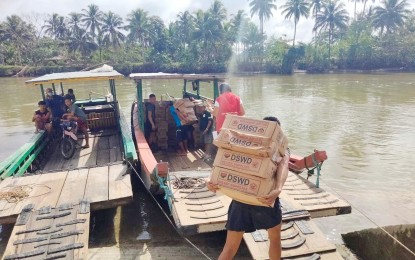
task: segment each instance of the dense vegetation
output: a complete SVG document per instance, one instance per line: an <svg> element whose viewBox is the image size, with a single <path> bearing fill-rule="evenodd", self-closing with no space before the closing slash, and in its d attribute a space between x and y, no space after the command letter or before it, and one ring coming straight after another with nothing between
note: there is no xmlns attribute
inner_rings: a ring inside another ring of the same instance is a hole
<svg viewBox="0 0 415 260"><path fill-rule="evenodd" d="M0 23L0 76L13 75L25 67L24 74L29 75L38 75L53 71L65 71L88 67L93 64L109 63L122 73L159 71L186 72L263 71L274 73L291 73L293 68L304 69L313 72L321 72L333 69L354 69L363 70L385 68L397 68L408 70L415 69L415 13L410 11L406 0L381 0L380 4L363 0L364 6L362 10L355 9L353 16L348 15L344 3L337 0L288 0L278 8L274 0L249 0L250 17L243 10L229 16L221 0L214 0L208 10L185 11L178 14L176 21L165 24L160 17L150 14L142 9L133 10L124 19L111 11L103 13L97 5L92 4L79 12L73 12L66 16L54 13L47 17L33 15L23 18L13 14ZM282 15L294 23L293 39L268 37L263 31L263 23L277 15ZM311 43L299 43L295 41L298 21L310 16L314 21L313 36ZM258 17L260 22L259 28L252 21Z"/></svg>

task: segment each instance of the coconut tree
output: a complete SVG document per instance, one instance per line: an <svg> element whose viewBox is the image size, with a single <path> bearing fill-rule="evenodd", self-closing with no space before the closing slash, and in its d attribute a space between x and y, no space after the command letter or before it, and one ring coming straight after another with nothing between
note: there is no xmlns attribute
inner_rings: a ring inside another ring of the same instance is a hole
<svg viewBox="0 0 415 260"><path fill-rule="evenodd" d="M402 26L410 13L411 12L407 9L409 6L406 0L398 1L400 0L382 0L381 5L383 6L374 7L373 25L375 28L380 29L380 33L383 34L384 29L386 29L386 33L390 33L399 27Z"/></svg>
<svg viewBox="0 0 415 260"><path fill-rule="evenodd" d="M43 28L41 29L45 29L45 34L49 35L52 37L57 38L57 29L59 25L59 14L55 13L53 13L51 17L47 20L45 21L45 25L41 27Z"/></svg>
<svg viewBox="0 0 415 260"><path fill-rule="evenodd" d="M331 57L331 47L333 40L333 36L336 29L342 30L346 29L349 18L348 14L343 3L341 3L337 0L330 0L329 2L325 2L321 11L317 15L316 22L314 28L314 30L324 31L328 31L329 45L329 60Z"/></svg>
<svg viewBox="0 0 415 260"><path fill-rule="evenodd" d="M129 30L128 38L130 42L136 42L140 43L143 47L148 47L149 33L150 35L149 28L149 21L148 12L147 12L142 9L136 9L129 13L127 18L128 24L125 28Z"/></svg>
<svg viewBox="0 0 415 260"><path fill-rule="evenodd" d="M82 15L79 13L72 12L69 14L68 23L67 21L68 27L69 29L72 34L80 30L81 26L81 21Z"/></svg>
<svg viewBox="0 0 415 260"><path fill-rule="evenodd" d="M220 0L215 0L212 4L208 11L211 13L212 20L216 23L218 27L223 28L223 21L225 21L227 16L227 12L223 4Z"/></svg>
<svg viewBox="0 0 415 260"><path fill-rule="evenodd" d="M92 53L92 51L96 50L97 46L94 42L90 34L84 29L77 29L72 33L70 37L68 37L68 48L70 52L75 52L79 51L83 57L86 57Z"/></svg>
<svg viewBox="0 0 415 260"><path fill-rule="evenodd" d="M104 39L106 46L111 46L115 49L119 48L121 46L121 42L125 40L125 35L120 31L124 28L122 18L116 14L112 13L114 12L109 11L108 13L103 13L102 26L101 31L102 31Z"/></svg>
<svg viewBox="0 0 415 260"><path fill-rule="evenodd" d="M277 6L274 4L275 0L251 0L249 3L251 15L252 18L255 14L257 14L260 20L260 31L262 35L263 33L263 25L264 21L269 19L272 15L272 11L277 9Z"/></svg>
<svg viewBox="0 0 415 260"><path fill-rule="evenodd" d="M184 48L190 44L192 33L194 32L195 28L195 19L191 13L187 11L183 12L180 12L177 17L178 18L177 23L177 30L180 35L180 37L184 46Z"/></svg>
<svg viewBox="0 0 415 260"><path fill-rule="evenodd" d="M234 15L233 15L230 21L231 25L231 29L230 31L232 36L231 40L235 43L236 43L236 53L239 53L239 47L242 37L242 32L245 27L246 27L247 19L246 13L242 10L240 10Z"/></svg>
<svg viewBox="0 0 415 260"><path fill-rule="evenodd" d="M309 12L309 5L307 1L305 0L288 0L285 5L282 6L282 8L286 8L282 11L282 14L285 14L285 19L290 19L294 16L294 28L293 47L295 44L296 34L297 24L299 20L302 16L306 18L308 18Z"/></svg>
<svg viewBox="0 0 415 260"><path fill-rule="evenodd" d="M200 10L196 12L195 26L195 30L193 34L193 38L198 42L202 42L203 55L204 61L208 60L210 55L208 54L212 54L212 47L215 41L219 41L223 35L221 29L217 25L216 21L212 17L211 12L204 12Z"/></svg>
<svg viewBox="0 0 415 260"><path fill-rule="evenodd" d="M35 38L35 29L33 25L25 23L18 15L7 16L6 21L1 24L0 29L0 37L1 43L8 42L16 48L17 58L18 63L21 64L22 62L22 52L29 49L29 45L32 43Z"/></svg>
<svg viewBox="0 0 415 260"><path fill-rule="evenodd" d="M95 40L95 38L100 29L102 16L104 14L100 11L98 6L94 4L90 4L87 9L82 9L82 17L83 17L81 21L85 24L86 28L91 34L93 39Z"/></svg>

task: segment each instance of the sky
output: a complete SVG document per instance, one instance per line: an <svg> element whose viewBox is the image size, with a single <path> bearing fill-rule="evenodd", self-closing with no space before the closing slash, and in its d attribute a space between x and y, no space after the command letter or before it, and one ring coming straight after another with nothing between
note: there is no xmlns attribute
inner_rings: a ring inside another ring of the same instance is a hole
<svg viewBox="0 0 415 260"><path fill-rule="evenodd" d="M187 10L191 12L198 10L198 9L207 10L210 6L213 0L117 0L113 1L109 0L29 0L0 0L0 21L2 21L8 16L14 14L20 15L30 19L36 26L41 26L47 14L57 13L61 15L66 15L72 12L79 12L90 4L94 3L99 6L102 11L106 12L111 11L121 16L124 20L131 11L138 8L148 11L149 15L156 15L160 17L164 20L166 25L171 21L176 20L177 14ZM264 23L264 29L269 37L273 36L279 38L283 38L289 40L293 38L294 22L291 20L285 20L281 13L282 9L281 7L286 1L278 0L276 2L278 9L273 11L273 17ZM307 19L301 18L297 27L297 41L308 42L312 39L312 28L314 23L311 18ZM228 12L228 18L233 14L242 9L250 16L249 5L248 0L221 0ZM349 13L353 18L354 5L351 1L343 0ZM410 9L415 8L415 0L406 0L410 5ZM256 15L251 20L259 26L259 20ZM358 2L357 11L362 10L363 4ZM368 0L368 6L373 1ZM376 4L380 0L376 0Z"/></svg>

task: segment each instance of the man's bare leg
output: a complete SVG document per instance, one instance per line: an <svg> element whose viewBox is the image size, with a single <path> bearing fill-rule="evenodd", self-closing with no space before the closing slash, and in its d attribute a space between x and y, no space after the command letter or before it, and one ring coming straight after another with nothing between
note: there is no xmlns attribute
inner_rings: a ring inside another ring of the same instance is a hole
<svg viewBox="0 0 415 260"><path fill-rule="evenodd" d="M89 134L86 127L84 127L81 129L84 134L86 143L84 147L84 148L88 148L89 146Z"/></svg>
<svg viewBox="0 0 415 260"><path fill-rule="evenodd" d="M268 230L268 235L270 244L269 251L269 259L272 260L280 260L281 258L281 224L278 225L274 227L269 229Z"/></svg>
<svg viewBox="0 0 415 260"><path fill-rule="evenodd" d="M238 250L243 237L244 232L229 231L228 229L227 233L226 242L224 247L218 259L219 260L229 260L233 259L236 254Z"/></svg>

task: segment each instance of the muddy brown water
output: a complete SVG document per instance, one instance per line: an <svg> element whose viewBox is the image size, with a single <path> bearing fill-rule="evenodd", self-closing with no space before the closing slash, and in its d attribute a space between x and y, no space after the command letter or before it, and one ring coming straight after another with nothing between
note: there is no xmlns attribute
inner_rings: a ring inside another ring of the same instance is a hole
<svg viewBox="0 0 415 260"><path fill-rule="evenodd" d="M269 115L275 115L281 120L283 129L289 137L290 147L293 153L304 155L309 154L315 149L326 150L329 158L323 165L322 186L352 203L353 213L348 215L318 219L318 224L328 239L336 243L343 243L340 234L367 228L404 224L413 224L415 220L415 180L414 176L415 144L415 73L398 73L394 74L338 74L316 75L299 74L292 76L263 75L248 77L230 77L229 81L235 93L241 96L248 116L260 118ZM152 238L151 243L184 243L186 249L188 244L179 238L163 215L150 199L138 190L133 204L117 210L108 210L95 213L91 226L91 247L114 243L114 241L135 241L145 224ZM0 160L5 158L30 138L35 129L30 121L37 102L41 97L38 87L24 86L25 78L0 78ZM159 100L161 94L180 95L182 82L173 80L158 80L156 81L144 81L144 96L155 92ZM135 87L132 81L126 79L117 81L117 95L125 115L129 117L131 103L135 98ZM92 97L106 94L107 82L93 82L86 84L67 84L64 89L73 88L78 99L89 97L89 91L93 89ZM199 236L194 238L209 251L216 252L222 247L224 240L223 231L211 235ZM7 242L10 227L2 226L1 245ZM202 94L212 96L212 90L203 89ZM241 251L242 256L249 256L244 247ZM111 225L107 223L117 223L123 224Z"/></svg>

